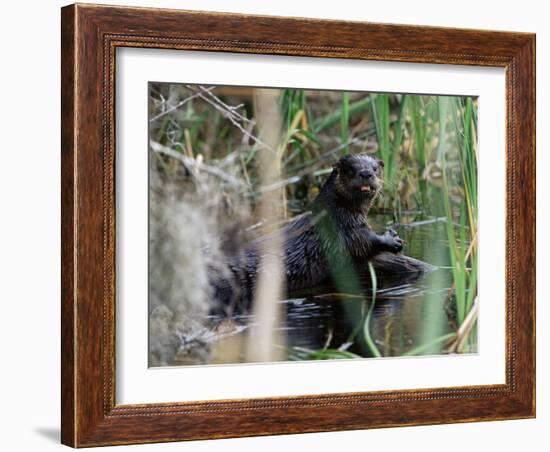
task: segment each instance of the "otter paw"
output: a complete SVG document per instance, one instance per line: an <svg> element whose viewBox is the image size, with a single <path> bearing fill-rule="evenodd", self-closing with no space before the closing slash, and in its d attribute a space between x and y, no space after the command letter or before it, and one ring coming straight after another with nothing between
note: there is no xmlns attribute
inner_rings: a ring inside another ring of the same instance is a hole
<svg viewBox="0 0 550 452"><path fill-rule="evenodd" d="M404 242L397 234L394 230L389 230L385 233L385 237L388 248L391 252L397 253L403 250Z"/></svg>

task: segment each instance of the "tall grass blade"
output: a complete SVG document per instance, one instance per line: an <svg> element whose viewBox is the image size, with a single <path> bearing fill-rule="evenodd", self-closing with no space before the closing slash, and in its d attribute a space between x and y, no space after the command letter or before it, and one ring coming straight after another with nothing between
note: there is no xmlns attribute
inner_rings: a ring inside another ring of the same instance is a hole
<svg viewBox="0 0 550 452"><path fill-rule="evenodd" d="M341 141L342 145L349 142L349 120L350 118L349 93L343 91L342 96L342 109L340 129L341 131ZM344 146L344 152L347 153L349 152L349 146Z"/></svg>
<svg viewBox="0 0 550 452"><path fill-rule="evenodd" d="M373 356L377 357L381 357L382 355L371 336L370 327L370 322L372 314L376 301L377 283L377 279L375 271L373 265L369 260L368 265L372 286L372 296L368 311L364 321L364 333L365 341L369 349Z"/></svg>

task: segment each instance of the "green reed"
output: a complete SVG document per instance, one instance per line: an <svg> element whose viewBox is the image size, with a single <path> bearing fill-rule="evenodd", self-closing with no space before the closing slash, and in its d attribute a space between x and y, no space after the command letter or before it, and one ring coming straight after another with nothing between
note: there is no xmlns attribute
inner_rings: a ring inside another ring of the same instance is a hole
<svg viewBox="0 0 550 452"><path fill-rule="evenodd" d="M452 273L452 294L450 300L456 311L456 329L464 322L474 303L477 293L477 137L477 108L475 100L468 97L433 96L381 93L330 93L307 91L299 89L284 89L281 98L281 109L285 126L282 135L285 139L282 159L286 178L291 181L286 186L288 204L299 205L293 212L300 213L314 197L330 171L332 163L345 153L371 152L384 160L385 187L382 194L373 207L373 212L391 210L397 223L401 221L401 211L418 212L418 219L445 217L444 227L448 245L431 253L437 262L447 261ZM213 108L200 99L193 99L173 115L166 115L151 124L151 136L160 143L192 156L203 155L207 161L224 163L227 155L238 154L244 179L250 182L251 197L255 195L256 186L257 156L263 147L252 139L243 139L242 130L227 120L227 113ZM446 301L439 296L426 302L423 344L416 344L407 354L421 354L444 351L451 334L441 326L442 306ZM253 99L244 88L242 97L228 95L222 99L231 105L242 105L239 110L245 118L254 119ZM155 99L175 97L172 104L191 93L158 87L159 93L154 94ZM257 131L249 124L243 122L242 127L254 135ZM365 323L364 339L368 343L369 326ZM473 339L465 343L469 351L475 344ZM327 348L324 356L336 356Z"/></svg>
<svg viewBox="0 0 550 452"><path fill-rule="evenodd" d="M461 325L472 308L474 299L477 294L477 191L477 163L474 116L472 98L454 98L450 104L451 113L450 117L450 128L454 133L450 134L455 136L459 151L459 165L460 169L456 178L464 194L462 202L453 206L450 191L450 176L449 163L443 153L442 160L445 208L448 219L447 226L449 241L449 249L455 285L455 294L457 313L457 323ZM456 211L458 211L460 226L457 234L453 225L450 220L457 217Z"/></svg>

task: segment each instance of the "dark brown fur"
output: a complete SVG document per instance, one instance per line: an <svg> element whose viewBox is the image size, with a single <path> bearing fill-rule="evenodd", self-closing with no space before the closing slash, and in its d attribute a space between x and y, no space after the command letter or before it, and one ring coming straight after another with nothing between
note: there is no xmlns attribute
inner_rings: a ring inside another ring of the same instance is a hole
<svg viewBox="0 0 550 452"><path fill-rule="evenodd" d="M371 203L382 187L383 162L367 155L350 155L342 158L335 164L333 170L311 207L311 211L294 219L278 232L282 237L281 257L284 263L287 291L291 292L314 286L330 278L334 279L340 274L352 272L355 266L366 267L366 261L382 251L400 252L404 243L392 230L380 236L372 230L367 221L367 214ZM253 297L258 273L261 271L261 253L274 242L273 235L259 238L248 245L239 253L229 258L229 267L233 276L216 282L216 299L223 308L245 310Z"/></svg>

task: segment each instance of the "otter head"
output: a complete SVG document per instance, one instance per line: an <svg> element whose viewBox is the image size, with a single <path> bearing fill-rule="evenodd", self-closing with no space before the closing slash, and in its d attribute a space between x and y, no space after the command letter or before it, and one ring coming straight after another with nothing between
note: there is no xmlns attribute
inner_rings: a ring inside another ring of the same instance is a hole
<svg viewBox="0 0 550 452"><path fill-rule="evenodd" d="M340 196L356 204L368 204L378 193L382 187L383 175L383 161L365 154L343 156L334 166L335 187Z"/></svg>

